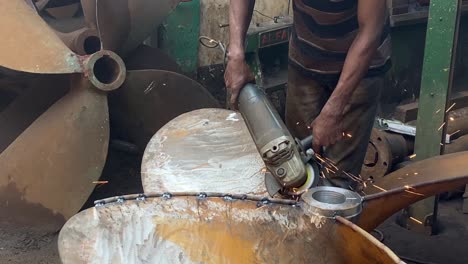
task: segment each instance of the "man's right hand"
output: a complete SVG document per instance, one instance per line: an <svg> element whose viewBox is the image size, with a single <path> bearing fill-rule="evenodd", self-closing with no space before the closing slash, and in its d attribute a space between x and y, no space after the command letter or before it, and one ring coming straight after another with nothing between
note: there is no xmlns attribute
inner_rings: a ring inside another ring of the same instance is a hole
<svg viewBox="0 0 468 264"><path fill-rule="evenodd" d="M235 57L229 58L224 76L225 82L227 89L231 92L230 102L231 108L237 110L238 106L238 97L241 90L247 83L255 81L255 77L249 67L245 61L244 56L240 57Z"/></svg>

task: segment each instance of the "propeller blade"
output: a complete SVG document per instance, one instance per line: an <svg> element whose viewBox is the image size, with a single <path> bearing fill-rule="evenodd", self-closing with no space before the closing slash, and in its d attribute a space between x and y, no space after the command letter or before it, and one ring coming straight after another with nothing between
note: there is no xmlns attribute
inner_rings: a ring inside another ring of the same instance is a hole
<svg viewBox="0 0 468 264"><path fill-rule="evenodd" d="M97 29L96 14L96 1L98 0L81 0L81 5L83 10L85 21L86 24L88 28L93 29Z"/></svg>
<svg viewBox="0 0 468 264"><path fill-rule="evenodd" d="M87 80L78 75L72 75L71 91L53 105L37 119L4 151L0 155L0 200L5 202L0 205L0 217L27 225L41 225L44 229L56 230L62 226L65 220L78 212L94 188L93 182L99 178L106 159L109 137L108 112L105 94L91 87Z"/></svg>
<svg viewBox="0 0 468 264"><path fill-rule="evenodd" d="M154 134L164 125L171 120L179 115L196 109L218 107L218 103L207 90L195 81L187 77L177 73L159 70L138 70L136 71L128 71L126 80L120 88L114 92L109 94L109 101L110 107L112 128L116 127L116 132L120 134L125 138L138 145L140 149L144 149L146 145Z"/></svg>
<svg viewBox="0 0 468 264"><path fill-rule="evenodd" d="M358 225L367 231L372 230L393 214L415 202L434 195L451 190L468 183L468 167L466 162L468 159L468 152L461 152L459 153L444 155L413 163L384 177L369 185L363 191L366 195L364 198L364 209L359 219Z"/></svg>
<svg viewBox="0 0 468 264"><path fill-rule="evenodd" d="M2 37L2 46L0 50L0 66L13 70L34 73L67 73L82 72L78 56L68 49L54 32L24 0L9 0L7 1L0 1L0 17L2 17L2 25L0 28L0 34Z"/></svg>
<svg viewBox="0 0 468 264"><path fill-rule="evenodd" d="M161 128L149 142L144 154L141 167L142 182L145 193L160 192L218 192L236 194L246 194L264 196L268 196L264 181L266 171L264 163L256 148L252 138L241 115L233 111L211 108L196 110L180 115Z"/></svg>
<svg viewBox="0 0 468 264"><path fill-rule="evenodd" d="M17 84L16 85L10 84L16 91L22 90L20 86L25 86L24 91L19 94L4 110L0 112L0 153L4 151L13 141L43 113L51 106L68 92L69 88L69 76L65 75L35 75L30 79L22 78L23 85Z"/></svg>
<svg viewBox="0 0 468 264"><path fill-rule="evenodd" d="M182 73L179 65L167 54L163 51L159 49L150 47L145 45L141 45L134 49L125 60L125 64L128 70L142 70L149 69L170 71L178 73Z"/></svg>
<svg viewBox="0 0 468 264"><path fill-rule="evenodd" d="M126 40L130 30L130 17L128 4L128 0L96 0L97 2L96 12L98 29L102 45L102 49L117 52ZM151 1L155 3L160 1Z"/></svg>
<svg viewBox="0 0 468 264"><path fill-rule="evenodd" d="M161 24L165 17L179 4L180 0L127 0L130 20L129 21L129 33L125 41L121 47L119 54L126 54L133 50L145 40L153 31L157 26Z"/></svg>

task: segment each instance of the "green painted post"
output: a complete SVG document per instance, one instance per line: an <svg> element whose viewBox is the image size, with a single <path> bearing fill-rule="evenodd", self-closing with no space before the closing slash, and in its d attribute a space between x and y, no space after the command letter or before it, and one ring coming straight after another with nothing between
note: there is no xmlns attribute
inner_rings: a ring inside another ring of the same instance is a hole
<svg viewBox="0 0 468 264"><path fill-rule="evenodd" d="M457 44L459 22L460 18L461 0L431 0L427 30L425 51L419 101L419 107L417 125L417 132L415 146L416 159L421 160L440 155L443 148L443 143L446 127L446 110L449 106L447 104L452 84L455 58L455 52ZM432 197L415 204L408 209L407 222L407 227L416 231L420 230L433 234L436 232L437 207L437 201L436 197Z"/></svg>
<svg viewBox="0 0 468 264"><path fill-rule="evenodd" d="M158 41L159 47L168 53L173 58L174 58L181 68L183 72L189 75L196 75L198 67L198 50L199 44L198 40L200 31L200 0L191 0L193 1L181 2L172 13L168 15L168 16L161 26L159 31L160 37Z"/></svg>

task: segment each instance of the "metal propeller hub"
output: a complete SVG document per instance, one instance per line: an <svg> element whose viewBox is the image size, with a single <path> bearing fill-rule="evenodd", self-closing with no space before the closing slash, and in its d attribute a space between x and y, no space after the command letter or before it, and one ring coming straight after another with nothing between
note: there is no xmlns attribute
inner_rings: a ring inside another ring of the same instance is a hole
<svg viewBox="0 0 468 264"><path fill-rule="evenodd" d="M106 92L114 90L120 87L124 83L126 76L126 69L125 65L123 61L118 55L111 51L105 50L101 50L89 56L85 62L85 74L88 74L88 78L90 81L96 88Z"/></svg>
<svg viewBox="0 0 468 264"><path fill-rule="evenodd" d="M309 207L309 211L314 214L329 218L335 218L337 215L349 219L355 219L362 212L362 197L358 193L340 188L323 186L310 189L307 193L303 194L301 198Z"/></svg>

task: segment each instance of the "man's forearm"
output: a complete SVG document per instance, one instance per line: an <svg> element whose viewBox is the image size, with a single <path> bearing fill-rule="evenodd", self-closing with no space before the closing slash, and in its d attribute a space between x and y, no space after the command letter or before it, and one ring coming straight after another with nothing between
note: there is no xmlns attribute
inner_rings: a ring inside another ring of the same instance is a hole
<svg viewBox="0 0 468 264"><path fill-rule="evenodd" d="M336 87L325 107L332 115L341 115L350 97L368 71L372 59L378 47L380 38L380 34L376 35L368 34L358 34L350 49L346 58L342 72Z"/></svg>
<svg viewBox="0 0 468 264"><path fill-rule="evenodd" d="M245 44L246 34L251 20L254 7L255 3L255 0L230 0L230 15L229 19L230 29L230 41L228 53L229 58L243 58L245 50Z"/></svg>

